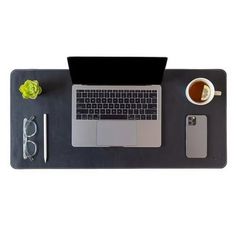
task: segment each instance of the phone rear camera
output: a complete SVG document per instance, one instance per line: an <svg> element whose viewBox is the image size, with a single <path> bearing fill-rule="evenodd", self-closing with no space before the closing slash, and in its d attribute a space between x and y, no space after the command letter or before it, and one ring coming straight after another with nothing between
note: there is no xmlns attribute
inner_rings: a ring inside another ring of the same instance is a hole
<svg viewBox="0 0 236 236"><path fill-rule="evenodd" d="M196 117L195 116L191 116L189 117L188 118L188 125L192 126L196 125Z"/></svg>

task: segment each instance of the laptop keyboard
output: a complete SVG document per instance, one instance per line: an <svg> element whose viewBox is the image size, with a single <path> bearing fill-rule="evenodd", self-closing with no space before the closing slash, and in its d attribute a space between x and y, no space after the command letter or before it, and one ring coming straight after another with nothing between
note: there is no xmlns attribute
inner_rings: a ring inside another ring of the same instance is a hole
<svg viewBox="0 0 236 236"><path fill-rule="evenodd" d="M76 90L76 119L83 120L157 120L158 116L157 106L158 102L158 97L157 90Z"/></svg>

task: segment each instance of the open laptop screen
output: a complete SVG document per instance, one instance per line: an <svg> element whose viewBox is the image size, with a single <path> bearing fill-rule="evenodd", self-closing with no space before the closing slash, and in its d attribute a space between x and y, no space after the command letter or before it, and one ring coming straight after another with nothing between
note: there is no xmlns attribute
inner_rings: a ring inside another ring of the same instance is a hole
<svg viewBox="0 0 236 236"><path fill-rule="evenodd" d="M161 84L164 71L166 66L167 58L163 57L68 57L68 61L70 72L71 77L73 84L92 85L148 85Z"/></svg>

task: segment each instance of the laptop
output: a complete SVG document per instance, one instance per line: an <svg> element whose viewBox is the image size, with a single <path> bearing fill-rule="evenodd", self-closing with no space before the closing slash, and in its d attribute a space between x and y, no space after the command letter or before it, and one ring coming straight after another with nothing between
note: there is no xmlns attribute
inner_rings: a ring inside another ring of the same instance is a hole
<svg viewBox="0 0 236 236"><path fill-rule="evenodd" d="M77 147L161 147L161 106L162 102L161 91L161 84L167 60L167 57L68 57L68 64L73 85L72 86L72 146Z"/></svg>

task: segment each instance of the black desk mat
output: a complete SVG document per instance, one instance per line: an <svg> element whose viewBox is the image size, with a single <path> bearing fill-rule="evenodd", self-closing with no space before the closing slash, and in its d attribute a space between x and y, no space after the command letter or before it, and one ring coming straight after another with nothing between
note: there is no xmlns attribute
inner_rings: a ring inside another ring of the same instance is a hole
<svg viewBox="0 0 236 236"><path fill-rule="evenodd" d="M72 84L68 70L14 70L11 74L11 166L18 169L25 168L223 168L226 164L226 73L222 70L178 70L173 69L165 71L162 87L162 147L158 148L122 148L118 147L108 148L75 148L71 146L71 88ZM208 118L208 156L204 159L190 159L185 156L185 117L189 114L205 114ZM216 97L208 105L202 106L197 106L188 102L185 96L185 89L188 83L193 79L199 77L204 77L212 81L216 89L222 91L222 97ZM35 114L38 127L38 132L36 136L32 138L38 145L38 152L34 161L24 160L22 152L22 137L23 121L24 117L28 118ZM18 90L19 86L27 79L38 80L43 88L43 94L39 96L36 100L24 100ZM48 161L45 165L43 158L43 113L48 113Z"/></svg>

